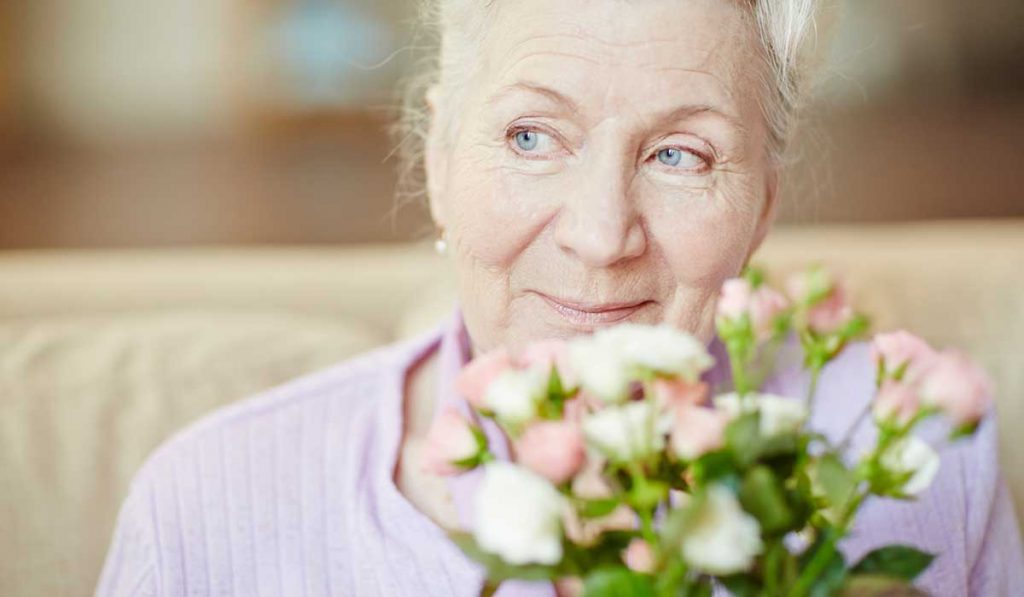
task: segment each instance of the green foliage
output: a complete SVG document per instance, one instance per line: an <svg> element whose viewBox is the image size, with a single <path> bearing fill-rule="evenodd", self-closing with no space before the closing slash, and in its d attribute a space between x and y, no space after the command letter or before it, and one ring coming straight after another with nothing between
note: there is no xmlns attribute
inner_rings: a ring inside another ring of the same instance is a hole
<svg viewBox="0 0 1024 597"><path fill-rule="evenodd" d="M856 573L890 577L907 581L912 581L924 571L932 562L936 556L909 546L901 545L892 545L877 549L867 554L853 567L852 572Z"/></svg>
<svg viewBox="0 0 1024 597"><path fill-rule="evenodd" d="M924 594L906 582L891 577L862 574L850 575L839 593L842 597L877 597L883 595L889 597L910 597L923 596Z"/></svg>
<svg viewBox="0 0 1024 597"><path fill-rule="evenodd" d="M577 512L584 518L600 518L608 515L623 502L618 497L611 497L613 498L588 500L589 499L576 499Z"/></svg>
<svg viewBox="0 0 1024 597"><path fill-rule="evenodd" d="M487 552L480 548L470 534L462 532L454 532L449 534L449 538L468 556L485 567L489 579L498 582L510 579L537 580L547 580L561 576L559 568L555 566L535 565L515 565L504 562L499 556Z"/></svg>
<svg viewBox="0 0 1024 597"><path fill-rule="evenodd" d="M780 481L769 468L762 465L752 468L744 477L739 494L740 501L744 509L755 517L760 524L764 532L770 535L784 532L790 530L795 519L794 512L787 502L787 497Z"/></svg>
<svg viewBox="0 0 1024 597"><path fill-rule="evenodd" d="M835 522L841 514L841 510L853 499L858 486L858 480L854 472L848 469L836 453L827 453L812 462L810 473L813 478L814 491L821 493L821 497L824 499L825 517L831 521Z"/></svg>
<svg viewBox="0 0 1024 597"><path fill-rule="evenodd" d="M584 597L656 597L653 577L634 572L623 566L598 568L584 577Z"/></svg>
<svg viewBox="0 0 1024 597"><path fill-rule="evenodd" d="M803 553L799 559L800 579L791 594L797 597L808 595L812 597L827 597L838 592L845 582L848 572L845 559L841 552L835 547L843 532L835 528L829 528L820 534L814 544Z"/></svg>
<svg viewBox="0 0 1024 597"><path fill-rule="evenodd" d="M552 366L548 381L545 398L538 406L538 413L541 418L551 420L558 420L564 417L564 404L568 397L556 367Z"/></svg>

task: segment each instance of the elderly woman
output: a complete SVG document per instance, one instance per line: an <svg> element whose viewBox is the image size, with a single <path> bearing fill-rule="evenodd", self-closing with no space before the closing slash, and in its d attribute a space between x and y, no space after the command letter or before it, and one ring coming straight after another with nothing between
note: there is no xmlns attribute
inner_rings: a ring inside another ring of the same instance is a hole
<svg viewBox="0 0 1024 597"><path fill-rule="evenodd" d="M619 322L668 323L713 343L716 298L722 282L738 273L768 233L779 198L779 166L793 115L804 91L817 11L813 0L438 0L427 13L436 17L441 42L436 71L420 101L429 108L422 130L427 191L442 243L457 264L461 309L429 336L380 350L223 410L186 430L159 450L138 474L124 506L99 586L99 595L474 595L483 587L483 571L446 539L445 531L473 524L465 509L475 486L472 478L440 479L422 471L424 433L441 406L461 400L452 378L472 354L502 346L514 349L536 339L574 336ZM919 582L924 590L943 595L1007 595L1024 587L1024 567L1016 521L998 471L993 425L987 420L973 439L947 451L942 472L930 491L915 503L870 503L844 549L852 558L884 543L909 543L942 555ZM835 437L845 433L872 394L873 370L863 346L854 346L827 369L820 383L821 415L814 425ZM553 595L562 590L549 583L509 582L499 586L498 595ZM806 379L782 370L773 382L780 392L796 392Z"/></svg>

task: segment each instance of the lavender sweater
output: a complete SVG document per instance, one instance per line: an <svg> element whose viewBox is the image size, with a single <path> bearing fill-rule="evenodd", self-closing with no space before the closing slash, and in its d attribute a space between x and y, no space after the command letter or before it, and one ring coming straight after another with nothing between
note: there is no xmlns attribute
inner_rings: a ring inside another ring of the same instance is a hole
<svg viewBox="0 0 1024 597"><path fill-rule="evenodd" d="M451 403L469 413L451 383L469 351L462 320L457 313L444 326L422 338L381 349L218 411L183 431L155 452L137 475L122 509L96 594L101 596L182 595L359 595L478 595L483 583L482 570L447 540L443 531L405 499L392 480L401 440L404 375L410 366L429 351L441 351L438 408ZM879 545L896 541L942 554L918 583L932 595L1018 596L1024 589L1024 563L1018 526L998 468L994 424L987 419L973 439L944 448L942 469L930 490L916 503L877 500L866 504L854 533L842 547L852 559ZM873 373L865 346L851 346L821 376L814 426L834 438L842 436L872 395ZM468 505L480 477L477 471L448 481L463 526L473 524ZM801 396L808 381L795 365L783 363L770 384L775 392ZM550 583L504 582L498 596L554 596ZM854 448L871 440L875 431L868 423L855 433ZM728 373L720 368L709 373L712 383ZM485 422L485 428L492 437L496 430Z"/></svg>

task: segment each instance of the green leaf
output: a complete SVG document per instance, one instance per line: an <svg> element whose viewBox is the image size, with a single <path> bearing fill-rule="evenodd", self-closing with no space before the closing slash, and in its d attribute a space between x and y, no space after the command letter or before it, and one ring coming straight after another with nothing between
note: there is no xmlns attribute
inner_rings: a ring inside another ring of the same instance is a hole
<svg viewBox="0 0 1024 597"><path fill-rule="evenodd" d="M821 491L829 506L836 508L841 508L852 498L857 486L857 479L853 472L848 469L836 453L827 453L813 463L811 471L815 484L815 489Z"/></svg>
<svg viewBox="0 0 1024 597"><path fill-rule="evenodd" d="M449 537L465 554L485 567L489 581L501 581L509 579L538 580L544 580L556 578L562 576L557 566L533 565L514 565L506 563L498 556L485 551L478 546L470 534L462 532L449 533Z"/></svg>
<svg viewBox="0 0 1024 597"><path fill-rule="evenodd" d="M723 577L720 580L724 587L735 597L755 597L761 594L762 585L749 575L743 574L741 575L734 575Z"/></svg>
<svg viewBox="0 0 1024 597"><path fill-rule="evenodd" d="M857 573L887 576L908 581L912 581L930 566L936 556L910 546L900 545L892 545L874 550L863 557L853 568L853 572Z"/></svg>
<svg viewBox="0 0 1024 597"><path fill-rule="evenodd" d="M579 500L577 503L579 514L586 518L598 518L609 515L621 503L619 499L615 498L606 498L608 499L584 500Z"/></svg>
<svg viewBox="0 0 1024 597"><path fill-rule="evenodd" d="M840 593L841 597L877 597L881 595L892 597L903 597L920 596L924 594L905 581L885 576L859 574L848 577Z"/></svg>
<svg viewBox="0 0 1024 597"><path fill-rule="evenodd" d="M645 477L641 476L636 480L639 481L630 488L630 501L636 507L642 509L655 507L663 500L667 498L669 490L669 485L660 481L650 480Z"/></svg>
<svg viewBox="0 0 1024 597"><path fill-rule="evenodd" d="M655 597L653 580L651 576L639 574L623 566L599 568L588 574L584 579L584 597L617 597L621 596L642 597Z"/></svg>
<svg viewBox="0 0 1024 597"><path fill-rule="evenodd" d="M741 275L750 283L751 287L755 289L764 284L765 280L765 276L764 271L760 266L748 265L744 270Z"/></svg>
<svg viewBox="0 0 1024 597"><path fill-rule="evenodd" d="M808 594L812 597L827 597L835 594L843 584L848 572L845 559L841 552L834 545L839 532L836 528L829 528L820 533L811 547L806 550L800 555L799 562L801 578L813 561L817 566L822 563L820 558L825 557L824 565L816 569L810 584ZM828 550L819 555L820 550Z"/></svg>
<svg viewBox="0 0 1024 597"><path fill-rule="evenodd" d="M789 530L794 518L793 513L787 503L782 484L774 475L771 470L764 466L757 466L749 471L744 478L739 494L740 501L745 510L756 517L764 531L771 534Z"/></svg>
<svg viewBox="0 0 1024 597"><path fill-rule="evenodd" d="M969 422L956 427L952 431L949 438L952 441L973 435L979 426L979 422Z"/></svg>
<svg viewBox="0 0 1024 597"><path fill-rule="evenodd" d="M706 484L711 481L720 479L729 476L734 476L737 472L732 454L726 450L718 450L705 454L692 463L690 470L696 484Z"/></svg>
<svg viewBox="0 0 1024 597"><path fill-rule="evenodd" d="M742 468L748 466L756 460L760 452L760 437L759 433L760 421L760 415L758 411L741 415L726 426L725 435L726 445L731 450L736 461Z"/></svg>

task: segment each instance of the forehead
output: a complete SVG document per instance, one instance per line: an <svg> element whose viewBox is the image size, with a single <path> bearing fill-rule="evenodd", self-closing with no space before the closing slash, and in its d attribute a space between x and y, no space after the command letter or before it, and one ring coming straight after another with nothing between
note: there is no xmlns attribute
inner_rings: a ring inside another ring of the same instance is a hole
<svg viewBox="0 0 1024 597"><path fill-rule="evenodd" d="M609 109L636 109L640 102L654 110L679 104L680 100L709 105L743 119L745 111L757 107L752 92L758 76L757 38L747 10L736 0L508 0L498 3L482 49L485 87L492 93L523 81L559 90L583 103L596 104Z"/></svg>

